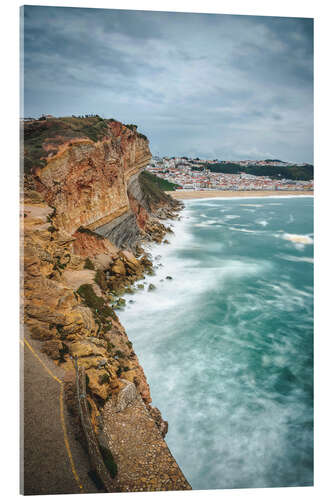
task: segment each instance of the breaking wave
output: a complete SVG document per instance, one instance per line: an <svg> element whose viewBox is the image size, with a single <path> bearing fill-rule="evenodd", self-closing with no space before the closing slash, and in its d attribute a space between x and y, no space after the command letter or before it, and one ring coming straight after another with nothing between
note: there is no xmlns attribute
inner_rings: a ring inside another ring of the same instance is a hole
<svg viewBox="0 0 333 500"><path fill-rule="evenodd" d="M235 231L250 233L258 233L259 231L252 230L248 229L246 229L238 227L229 227L230 230Z"/></svg>
<svg viewBox="0 0 333 500"><path fill-rule="evenodd" d="M278 254L277 257L284 260L292 262L303 262L307 263L314 264L314 259L310 257L299 257L291 255L284 255Z"/></svg>

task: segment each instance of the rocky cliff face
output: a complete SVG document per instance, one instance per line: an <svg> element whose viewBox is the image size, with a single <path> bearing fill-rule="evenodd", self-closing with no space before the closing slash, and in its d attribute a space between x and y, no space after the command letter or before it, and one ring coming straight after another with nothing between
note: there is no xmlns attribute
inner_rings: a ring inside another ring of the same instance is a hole
<svg viewBox="0 0 333 500"><path fill-rule="evenodd" d="M105 400L112 394L116 395L121 386L120 378L125 378L135 383L143 399L147 404L151 402L149 388L144 374L125 331L120 323L114 310L108 306L108 299L96 281L96 270L85 268L86 259L73 253L73 245L77 241L50 223L52 209L41 200L36 201L36 195L33 200L26 197L24 209L24 310L25 322L33 338L41 341L41 349L68 371L74 371L71 356L77 356L80 362L86 369L89 379L89 387L92 395L97 397L98 401ZM109 260L118 259L118 250L106 240L100 240L101 249L95 241L92 245L88 235L82 235L88 244L84 247L81 240L81 248L92 251L89 255L94 259L94 253L103 251ZM128 268L137 266L137 272L143 272L140 263L130 254L124 257L124 261L128 260Z"/></svg>
<svg viewBox="0 0 333 500"><path fill-rule="evenodd" d="M36 168L34 172L37 190L41 193L48 204L56 208L57 214L57 223L60 228L72 234L81 226L93 229L103 226L122 217L130 215L130 205L127 190L129 180L147 165L151 157L148 141L137 133L118 122L108 122L108 127L103 138L96 142L88 138L78 137L57 145L57 149L51 155L46 157L46 165L42 168Z"/></svg>
<svg viewBox="0 0 333 500"><path fill-rule="evenodd" d="M26 180L22 211L24 240L24 308L25 322L33 338L41 341L41 349L69 372L73 372L73 357L77 357L80 364L85 367L88 378L88 389L93 414L107 399L116 398L123 385L123 379L134 383L149 411L154 413L150 406L151 398L145 375L133 350L132 345L118 319L115 308L119 301L118 296L146 273L152 271L152 265L140 246L142 239L162 241L167 231L158 218L172 216L179 207L179 203L143 183L140 173L151 157L147 140L132 127L94 117L94 119L55 119L45 124L27 123L25 139ZM154 420L163 433L166 427L160 416Z"/></svg>

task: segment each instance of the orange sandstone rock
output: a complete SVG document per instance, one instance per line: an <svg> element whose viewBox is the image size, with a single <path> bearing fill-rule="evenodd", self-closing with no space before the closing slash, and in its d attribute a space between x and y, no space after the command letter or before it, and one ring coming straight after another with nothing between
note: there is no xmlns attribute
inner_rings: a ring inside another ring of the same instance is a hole
<svg viewBox="0 0 333 500"><path fill-rule="evenodd" d="M49 205L55 207L57 211L57 224L72 235L80 226L86 226L94 228L104 224L129 210L130 206L127 191L127 183L130 178L144 168L148 163L151 157L147 140L118 122L110 122L108 134L102 141L94 142L89 139L74 139L60 146L56 155L47 158L45 167L35 171L37 180L37 188Z"/></svg>

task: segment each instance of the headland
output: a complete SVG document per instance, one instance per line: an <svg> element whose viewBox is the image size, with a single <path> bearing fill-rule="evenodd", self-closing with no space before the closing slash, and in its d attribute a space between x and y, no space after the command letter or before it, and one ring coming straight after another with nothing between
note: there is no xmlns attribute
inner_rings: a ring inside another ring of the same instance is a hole
<svg viewBox="0 0 333 500"><path fill-rule="evenodd" d="M183 490L191 488L164 441L168 427L159 410L152 405L149 384L131 343L117 315L117 310L124 306L123 293L133 293L144 285L136 283L155 270L142 245L145 241L161 243L172 229L161 221L178 217L182 204L153 185L143 171L151 157L148 140L136 127L94 115L83 117L44 118L25 122L22 131L24 139L21 209L22 275L22 342L25 369L21 410L25 417L23 450L24 458L21 492L25 494L56 494L60 493ZM43 420L29 418L30 401L36 401L34 410ZM62 484L57 475L58 465L62 467ZM52 387L48 392L42 388L48 384ZM82 459L82 451L86 452L88 459Z"/></svg>

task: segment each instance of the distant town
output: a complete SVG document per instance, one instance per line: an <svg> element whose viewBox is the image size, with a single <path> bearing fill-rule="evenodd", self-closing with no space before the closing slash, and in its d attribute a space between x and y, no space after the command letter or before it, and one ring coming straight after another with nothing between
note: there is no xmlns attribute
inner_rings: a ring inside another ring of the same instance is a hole
<svg viewBox="0 0 333 500"><path fill-rule="evenodd" d="M160 187L165 190L200 190L255 191L259 190L298 191L313 191L314 187L313 174L313 165L306 163L287 162L277 159L253 160L207 160L198 158L180 157L165 157L153 156L145 170L165 181ZM37 118L21 118L21 122L46 121L58 120L53 115L45 114ZM72 115L72 118L98 118L103 121L98 115L88 114L77 116ZM137 130L137 125L125 125L133 130ZM141 137L147 138L140 133Z"/></svg>
<svg viewBox="0 0 333 500"><path fill-rule="evenodd" d="M205 160L198 158L177 157L173 158L153 156L145 170L175 185L174 189L203 190L286 190L311 191L315 188L313 179L302 179L302 176L308 177L313 171L313 166L306 163L294 163L273 159L256 161L250 160L233 161L213 160ZM290 178L298 175L300 178L296 179ZM256 175L249 173L255 171Z"/></svg>

